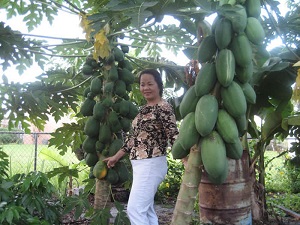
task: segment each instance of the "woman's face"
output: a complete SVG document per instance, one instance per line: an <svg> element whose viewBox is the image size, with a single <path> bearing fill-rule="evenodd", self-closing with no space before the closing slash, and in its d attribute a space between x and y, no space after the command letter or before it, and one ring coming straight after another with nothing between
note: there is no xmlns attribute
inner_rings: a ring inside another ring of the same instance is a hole
<svg viewBox="0 0 300 225"><path fill-rule="evenodd" d="M150 102L154 102L159 101L161 97L160 97L158 84L156 82L152 74L142 74L140 78L140 90L144 97L147 101L148 103Z"/></svg>

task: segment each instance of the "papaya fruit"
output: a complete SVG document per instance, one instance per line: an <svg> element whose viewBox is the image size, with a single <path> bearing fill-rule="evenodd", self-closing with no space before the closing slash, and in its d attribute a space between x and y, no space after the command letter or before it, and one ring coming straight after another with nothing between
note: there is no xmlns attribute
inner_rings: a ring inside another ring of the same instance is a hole
<svg viewBox="0 0 300 225"><path fill-rule="evenodd" d="M114 168L117 173L119 177L119 179L118 184L122 184L126 182L126 181L130 181L132 180L132 176L130 168L127 166L126 166L125 162L121 160L116 163Z"/></svg>
<svg viewBox="0 0 300 225"><path fill-rule="evenodd" d="M243 92L245 96L247 102L251 104L255 104L256 102L256 93L252 86L248 82L246 83L238 83L242 89Z"/></svg>
<svg viewBox="0 0 300 225"><path fill-rule="evenodd" d="M100 125L99 121L97 120L92 116L89 116L87 120L84 127L84 133L90 137L97 137L99 135L99 131Z"/></svg>
<svg viewBox="0 0 300 225"><path fill-rule="evenodd" d="M83 142L82 146L83 150L87 153L96 153L96 146L97 138L87 136Z"/></svg>
<svg viewBox="0 0 300 225"><path fill-rule="evenodd" d="M122 97L126 95L126 83L122 80L117 80L115 83L114 89L114 93L120 97Z"/></svg>
<svg viewBox="0 0 300 225"><path fill-rule="evenodd" d="M124 60L119 62L118 65L119 68L124 69L125 68L131 72L133 71L133 67L131 63L129 63L131 62L125 59Z"/></svg>
<svg viewBox="0 0 300 225"><path fill-rule="evenodd" d="M119 106L118 111L120 114L120 115L125 117L126 116L127 116L130 110L130 103L128 101L124 100L123 100L119 102Z"/></svg>
<svg viewBox="0 0 300 225"><path fill-rule="evenodd" d="M93 174L97 179L101 179L105 178L106 174L107 176L107 171L108 169L106 163L101 160L99 160L95 165L93 169Z"/></svg>
<svg viewBox="0 0 300 225"><path fill-rule="evenodd" d="M259 18L259 17L261 13L261 5L260 0L247 0L245 3L246 10L248 17L252 17Z"/></svg>
<svg viewBox="0 0 300 225"><path fill-rule="evenodd" d="M122 127L122 129L125 133L126 132L130 131L131 127L131 120L125 117L124 117L120 119L120 123Z"/></svg>
<svg viewBox="0 0 300 225"><path fill-rule="evenodd" d="M110 69L108 73L108 79L109 81L113 81L113 82L117 80L118 80L118 72L117 67L113 64Z"/></svg>
<svg viewBox="0 0 300 225"><path fill-rule="evenodd" d="M242 66L236 65L236 69L235 70L236 74L236 78L242 83L245 83L251 81L251 80L253 76L253 70L254 70L253 66L253 62L251 61L248 65L244 66Z"/></svg>
<svg viewBox="0 0 300 225"><path fill-rule="evenodd" d="M196 105L199 99L196 95L195 88L195 84L188 89L184 95L182 100L179 106L179 111L182 118L184 118L188 113L193 112L195 111Z"/></svg>
<svg viewBox="0 0 300 225"><path fill-rule="evenodd" d="M229 170L228 165L228 161L226 158L225 165L226 163L224 173L217 177L213 177L212 175L208 174L207 175L208 178L210 182L216 185L220 185L224 183L226 180L228 176Z"/></svg>
<svg viewBox="0 0 300 225"><path fill-rule="evenodd" d="M112 99L113 98L107 97L106 98L101 101L103 102L101 102L103 106L107 109L113 106L114 103Z"/></svg>
<svg viewBox="0 0 300 225"><path fill-rule="evenodd" d="M195 88L196 96L201 97L206 94L207 94L211 91L215 84L217 80L216 69L216 67L214 63L206 63L202 65L196 77L195 82Z"/></svg>
<svg viewBox="0 0 300 225"><path fill-rule="evenodd" d="M89 87L85 88L83 92L83 95L86 99L88 94L91 90L90 89L90 85Z"/></svg>
<svg viewBox="0 0 300 225"><path fill-rule="evenodd" d="M235 60L238 65L242 67L248 66L252 61L252 49L249 41L245 33L233 37L232 41L230 45L230 49L231 49L234 55Z"/></svg>
<svg viewBox="0 0 300 225"><path fill-rule="evenodd" d="M224 180L224 178L226 179L227 174L226 170L228 170L228 164L227 160L225 143L217 131L214 130L209 134L206 136L201 138L200 142L201 156L202 162L205 170L210 176L211 177L220 180Z"/></svg>
<svg viewBox="0 0 300 225"><path fill-rule="evenodd" d="M106 145L98 140L97 141L95 145L96 150L98 153L102 153L102 152L106 147Z"/></svg>
<svg viewBox="0 0 300 225"><path fill-rule="evenodd" d="M110 143L112 137L112 133L109 125L105 123L101 123L103 124L100 124L99 135L99 141L105 144Z"/></svg>
<svg viewBox="0 0 300 225"><path fill-rule="evenodd" d="M108 148L109 154L107 155L111 156L115 155L120 149L123 145L123 140L119 139L114 139L110 144Z"/></svg>
<svg viewBox="0 0 300 225"><path fill-rule="evenodd" d="M179 135L178 137L183 148L185 149L189 149L198 142L200 136L196 128L195 121L195 112L190 112L189 114L185 116L180 125L179 130Z"/></svg>
<svg viewBox="0 0 300 225"><path fill-rule="evenodd" d="M235 120L226 110L222 109L221 108L218 112L218 116L216 125L216 129L226 144L227 143L234 143L239 136L239 134L237 126Z"/></svg>
<svg viewBox="0 0 300 225"><path fill-rule="evenodd" d="M94 105L93 110L93 116L96 120L101 121L105 119L107 111L107 109L103 104L102 102L98 102Z"/></svg>
<svg viewBox="0 0 300 225"><path fill-rule="evenodd" d="M235 141L236 142L230 143L225 143L226 149L226 153L227 157L232 159L236 159L236 160L241 158L243 153L243 148L242 143L238 137Z"/></svg>
<svg viewBox="0 0 300 225"><path fill-rule="evenodd" d="M85 75L89 76L93 74L94 70L95 69L91 66L85 63L82 68L82 72L84 76Z"/></svg>
<svg viewBox="0 0 300 225"><path fill-rule="evenodd" d="M195 124L196 128L200 135L204 137L205 136L212 132L215 126L217 120L218 112L218 102L215 96L211 95L212 94L209 94L202 96L199 100L196 106L195 113Z"/></svg>
<svg viewBox="0 0 300 225"><path fill-rule="evenodd" d="M235 72L235 58L231 50L227 49L222 49L218 54L216 58L216 70L217 78L219 82L222 86L227 87L230 85L233 80Z"/></svg>
<svg viewBox="0 0 300 225"><path fill-rule="evenodd" d="M129 108L129 112L127 116L129 119L134 119L137 115L139 112L139 111L136 105L135 105L131 102L130 101Z"/></svg>
<svg viewBox="0 0 300 225"><path fill-rule="evenodd" d="M187 149L183 148L183 147L180 142L181 139L177 138L174 142L171 148L171 152L173 159L181 159L185 157L189 154L190 150L191 149Z"/></svg>
<svg viewBox="0 0 300 225"><path fill-rule="evenodd" d="M114 87L114 85L115 83L111 81L109 81L105 83L104 88L104 93L109 94L113 93Z"/></svg>
<svg viewBox="0 0 300 225"><path fill-rule="evenodd" d="M87 153L85 157L85 161L88 166L91 167L95 166L99 159L97 154L95 153Z"/></svg>
<svg viewBox="0 0 300 225"><path fill-rule="evenodd" d="M246 114L247 106L246 99L241 87L234 81L232 81L232 83L227 87L222 87L221 90L221 96L223 101L223 105L229 114L234 118L242 116Z"/></svg>
<svg viewBox="0 0 300 225"><path fill-rule="evenodd" d="M265 38L265 32L259 20L254 17L248 17L247 20L247 25L245 31L246 34L250 42L251 42L254 44L258 45L262 44Z"/></svg>
<svg viewBox="0 0 300 225"><path fill-rule="evenodd" d="M211 61L215 54L217 50L217 46L215 42L215 38L214 35L209 35L203 39L199 45L197 52L198 60L201 63L203 63Z"/></svg>
<svg viewBox="0 0 300 225"><path fill-rule="evenodd" d="M117 47L115 47L114 49L113 47L113 52L115 61L119 62L124 60L124 54L122 50Z"/></svg>
<svg viewBox="0 0 300 225"><path fill-rule="evenodd" d="M119 75L119 79L125 82L126 85L130 85L130 84L134 83L135 77L132 73L131 71L126 68L122 68L124 69L119 69L118 71Z"/></svg>
<svg viewBox="0 0 300 225"><path fill-rule="evenodd" d="M121 49L124 54L125 54L129 52L129 46L127 45L121 45Z"/></svg>
<svg viewBox="0 0 300 225"><path fill-rule="evenodd" d="M92 99L88 98L86 98L80 108L80 113L84 116L92 116L93 114L93 108L96 103L96 101Z"/></svg>
<svg viewBox="0 0 300 225"><path fill-rule="evenodd" d="M118 173L114 170L116 169L110 168L109 168L105 177L105 181L106 179L110 184L114 185L118 183L119 179Z"/></svg>
<svg viewBox="0 0 300 225"><path fill-rule="evenodd" d="M242 136L247 132L247 128L248 122L245 114L239 117L235 118L236 123L239 133L240 138Z"/></svg>
<svg viewBox="0 0 300 225"><path fill-rule="evenodd" d="M230 21L228 19L224 18L219 18L216 23L215 34L215 41L217 46L219 50L221 50L228 47L231 41L232 37L232 25Z"/></svg>

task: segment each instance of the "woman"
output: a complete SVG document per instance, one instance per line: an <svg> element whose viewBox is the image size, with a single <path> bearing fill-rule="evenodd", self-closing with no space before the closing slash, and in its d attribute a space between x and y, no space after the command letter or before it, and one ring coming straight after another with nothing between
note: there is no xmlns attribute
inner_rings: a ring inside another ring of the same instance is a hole
<svg viewBox="0 0 300 225"><path fill-rule="evenodd" d="M168 142L172 145L177 137L178 133L175 116L171 105L162 98L163 90L163 85L160 73L154 69L146 69L140 73L139 80L140 90L146 100L147 104L140 109L139 113L132 122L133 134L126 139L124 145L115 155L104 160L109 168L113 167L118 160L122 158L128 152L130 158L133 170L133 180L127 207L127 213L132 225L158 225L158 219L154 209L154 198L157 191L158 187L163 180L167 172L167 160L166 158Z"/></svg>

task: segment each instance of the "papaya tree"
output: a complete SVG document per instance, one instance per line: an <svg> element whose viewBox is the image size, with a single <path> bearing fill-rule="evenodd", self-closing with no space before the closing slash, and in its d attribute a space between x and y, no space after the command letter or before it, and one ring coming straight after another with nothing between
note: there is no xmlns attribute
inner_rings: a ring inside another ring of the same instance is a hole
<svg viewBox="0 0 300 225"><path fill-rule="evenodd" d="M136 86L132 85L132 90L125 84L126 93L122 90L114 90L108 83L115 79L113 74L114 66L118 67L118 77L120 71L124 69L123 60L129 61L134 73L145 67L153 67L162 70L166 76L166 86L190 90L197 77L198 71L184 71L184 67L175 65L161 57L163 54L162 45L175 52L183 51L190 60L199 60L204 69L205 57L211 57L218 62L218 70L222 70L222 60L217 60L218 56L222 59L228 59L229 64L228 77L222 78L219 82L226 86L232 77L233 61L232 55L227 50L216 56L217 47L221 53L223 39L213 40L208 44L207 36L215 34L217 24L222 22L222 28L233 26L237 34L245 28L245 7L250 1L167 1L161 0L152 2L142 1L110 1L100 2L88 1L84 5L78 1L65 1L66 5L61 1L53 1L49 4L42 1L18 4L7 1L2 1L0 7L6 8L9 16L17 13L25 16L29 29L40 23L40 18L33 13L37 10L51 21L59 9L67 7L73 12L80 14L82 18L82 25L87 35L87 40L74 40L75 44L66 39L63 44L52 49L58 55L64 55L66 47L69 55L66 59L70 66L67 70L59 70L47 71L36 84L18 85L12 95L3 95L1 101L6 107L4 113L11 112L9 118L12 125L21 121L25 129L29 121L41 127L49 114L54 115L57 120L64 114L72 112L78 117L78 123L70 124L58 129L50 143L64 151L67 147L57 137L64 135L69 142L73 150L78 148L87 138L83 132L90 116L92 106L102 102L104 98L116 101L114 94L118 96L118 101L129 100L137 105L141 104L140 98L137 94ZM253 15L264 28L266 41L246 48L249 52L242 54L248 56L246 61L239 61L241 67L248 63L249 56L255 63L249 73L241 72L240 79L248 81L250 74L253 79L249 84L255 90L256 102L246 109L249 123L248 131L255 137L264 136L252 162L256 162L258 158L263 170L263 149L273 135L281 131L279 126L280 120L291 113L289 99L291 91L290 86L295 81L295 70L291 69L291 65L299 55L297 51L297 23L296 10L288 13L286 18L280 15L277 1L271 1L257 6ZM18 63L22 66L28 66L32 62L28 58L37 55L37 60L42 63L46 59L41 57L44 44L32 41L26 42L22 36L16 34L3 24L3 29L17 39L8 39L12 42L7 46L8 52L16 54L15 58L10 58L10 53L0 57L9 62ZM296 43L296 48L292 45L287 44L287 48L292 54L283 54L279 57L274 57L266 51L266 44L277 35L282 36L287 43ZM254 115L266 115L267 122L262 136L253 121ZM83 93L86 88L91 92L95 77L101 80L103 90L96 94ZM179 22L179 27L173 24L165 25L161 23L166 16L171 16ZM178 120L183 119L180 112L181 98L173 100ZM219 14L212 27L204 20L209 16L215 13ZM7 84L1 87L1 93L9 93L14 84ZM210 51L200 51L200 46L204 49L210 48L215 49L211 56L204 55ZM105 185L96 190L107 190L107 183L100 179L99 185ZM20 52L13 48L15 41L25 50ZM268 16L260 17L260 9L267 12ZM284 96L276 96L279 86ZM234 46L238 46L245 38L235 41ZM115 141L119 139L116 131L112 136ZM270 9L278 16L279 20L274 19ZM38 55L30 48L41 49ZM149 57L139 57L145 51ZM32 112L32 105L39 106L36 110ZM222 94L216 91L214 95L218 98ZM108 111L112 118L115 109ZM298 7L291 0L290 7ZM221 86L215 85L213 90L218 90ZM188 177L199 176L191 172ZM281 21L283 26L279 26L275 21ZM101 174L103 170L97 170L95 174ZM225 28L226 36L231 34ZM262 175L259 182L264 183ZM255 19L251 24L258 24ZM131 54L126 54L129 47ZM95 135L92 131L88 137ZM98 158L93 156L94 163ZM218 45L213 47L213 41ZM241 60L245 57L235 57ZM87 106L82 108L82 102ZM181 219L183 221L187 221L186 217ZM116 50L121 53L115 55ZM82 114L84 108L86 116ZM5 39L2 35L0 41ZM225 19L219 20L220 16ZM280 78L280 82L275 82Z"/></svg>

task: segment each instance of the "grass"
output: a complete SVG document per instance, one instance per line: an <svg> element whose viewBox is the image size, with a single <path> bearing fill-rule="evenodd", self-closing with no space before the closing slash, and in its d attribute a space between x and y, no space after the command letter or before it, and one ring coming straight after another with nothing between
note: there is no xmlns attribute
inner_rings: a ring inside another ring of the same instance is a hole
<svg viewBox="0 0 300 225"><path fill-rule="evenodd" d="M59 155L55 148L44 145L39 144L35 151L35 145L31 144L6 144L1 146L3 151L9 155L10 165L9 175L12 176L15 174L23 173L27 174L32 171L40 171L45 173L63 165L71 167L76 164L80 163L75 154L70 150L63 156ZM84 165L80 166L79 178L73 178L73 186L76 187L82 185L82 181L88 177L89 172L89 168ZM69 181L68 179L65 179L63 183L58 183L58 177L55 177L50 180L60 193L62 194L64 193Z"/></svg>

